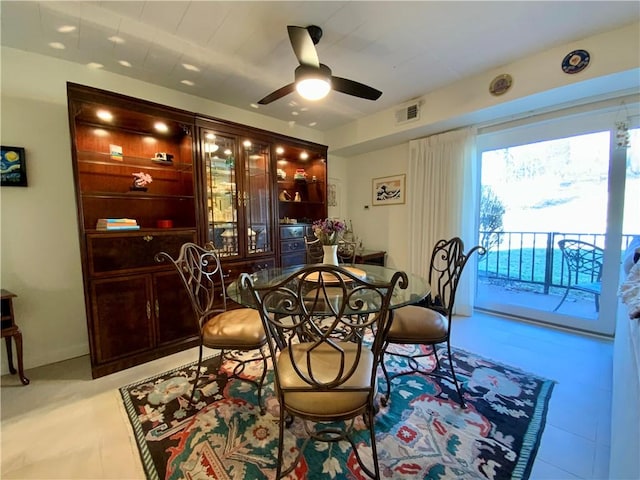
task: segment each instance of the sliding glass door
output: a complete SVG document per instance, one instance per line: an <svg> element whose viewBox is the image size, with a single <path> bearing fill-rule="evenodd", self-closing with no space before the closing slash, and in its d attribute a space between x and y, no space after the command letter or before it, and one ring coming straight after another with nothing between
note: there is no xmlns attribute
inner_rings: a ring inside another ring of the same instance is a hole
<svg viewBox="0 0 640 480"><path fill-rule="evenodd" d="M481 176L481 195L479 218L479 241L489 251L477 264L478 282L476 292L476 308L596 333L613 334L621 254L634 235L640 235L640 170L637 129L631 128L629 146L620 141L621 133L616 127L617 108L607 112L585 112L565 117L484 133L477 138Z"/></svg>

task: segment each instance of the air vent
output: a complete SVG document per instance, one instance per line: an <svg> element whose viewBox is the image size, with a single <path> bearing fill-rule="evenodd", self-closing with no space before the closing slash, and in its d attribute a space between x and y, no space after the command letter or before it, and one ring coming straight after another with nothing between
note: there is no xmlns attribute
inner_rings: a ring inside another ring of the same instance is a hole
<svg viewBox="0 0 640 480"><path fill-rule="evenodd" d="M417 120L420 118L420 102L411 103L396 111L396 123L401 124Z"/></svg>

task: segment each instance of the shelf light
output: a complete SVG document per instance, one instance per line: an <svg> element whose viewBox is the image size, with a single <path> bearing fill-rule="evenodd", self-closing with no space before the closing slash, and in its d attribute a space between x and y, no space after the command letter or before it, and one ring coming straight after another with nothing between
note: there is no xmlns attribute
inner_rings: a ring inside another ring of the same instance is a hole
<svg viewBox="0 0 640 480"><path fill-rule="evenodd" d="M299 157L303 160L307 160L309 156L309 155L306 151L302 151L304 152L301 152Z"/></svg>
<svg viewBox="0 0 640 480"><path fill-rule="evenodd" d="M96 113L97 117L104 121L108 121L109 123L113 118L113 116L109 111L105 110L98 110Z"/></svg>
<svg viewBox="0 0 640 480"><path fill-rule="evenodd" d="M284 148L280 146L276 148L276 152L278 155L282 155L284 152Z"/></svg>
<svg viewBox="0 0 640 480"><path fill-rule="evenodd" d="M162 122L156 122L154 125L154 127L158 132L165 133L169 131L169 130L168 126L164 123Z"/></svg>

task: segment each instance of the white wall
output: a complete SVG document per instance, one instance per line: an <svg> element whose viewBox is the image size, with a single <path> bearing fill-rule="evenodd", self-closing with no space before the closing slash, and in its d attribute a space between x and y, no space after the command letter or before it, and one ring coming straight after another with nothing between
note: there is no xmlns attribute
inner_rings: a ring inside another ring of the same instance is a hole
<svg viewBox="0 0 640 480"><path fill-rule="evenodd" d="M352 219L355 234L363 240L365 250L383 250L387 252L387 266L403 269L408 269L408 246L407 239L408 217L408 208L406 203L401 205L372 206L372 179L401 174L406 174L409 154L408 143L404 143L399 145L348 158L347 167L348 189L348 209L347 218ZM407 191L405 195L410 196L413 192Z"/></svg>

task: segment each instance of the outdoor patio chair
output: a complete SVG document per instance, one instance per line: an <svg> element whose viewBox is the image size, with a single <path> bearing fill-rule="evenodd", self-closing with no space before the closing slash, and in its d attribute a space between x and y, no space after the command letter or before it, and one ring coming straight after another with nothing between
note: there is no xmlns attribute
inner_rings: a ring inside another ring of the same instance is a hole
<svg viewBox="0 0 640 480"><path fill-rule="evenodd" d="M393 310L393 319L385 340L381 365L387 384L386 395L380 399L383 406L389 402L393 378L414 373L441 378L452 382L456 389L461 407L466 407L456 375L452 359L450 339L453 314L457 287L464 268L474 251L484 256L485 248L476 245L465 254L463 241L458 236L448 240L442 239L437 242L432 252L428 277L431 291L425 300L418 305L409 305ZM401 357L407 360L408 369L390 374L384 362L385 354ZM446 342L450 376L440 373L440 364L436 346ZM429 346L427 353L405 354L392 348L394 344ZM430 371L425 370L417 361L422 358L433 354L436 360L436 367Z"/></svg>
<svg viewBox="0 0 640 480"><path fill-rule="evenodd" d="M213 249L213 245L208 243L205 249L193 243L186 243L181 246L179 257L175 259L165 252L158 253L154 259L158 262L170 261L174 266L190 298L195 320L197 324L200 338L198 364L189 401L191 405L198 386L203 355L203 347L219 350L222 360L229 360L236 363L233 373L227 379L240 378L255 385L258 390L258 404L263 414L262 389L267 370L267 357L265 352L267 340L258 311L250 308L227 309L227 302L223 272L218 255ZM246 364L255 361L262 361L261 379L257 382L242 375ZM244 358L238 353L245 353L255 351L260 353L259 357Z"/></svg>
<svg viewBox="0 0 640 480"><path fill-rule="evenodd" d="M566 299L570 290L574 290L594 294L596 312L599 312L599 300L601 292L601 282L602 266L604 250L596 245L579 240L569 239L564 239L557 242L562 253L566 269L567 283L565 291L562 298L553 311L557 311Z"/></svg>

